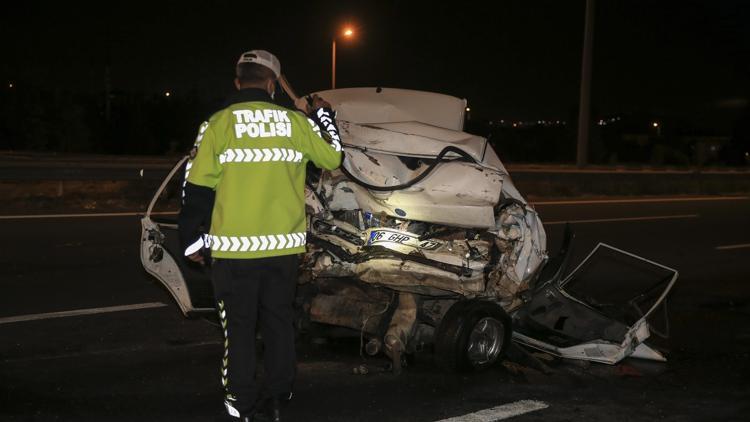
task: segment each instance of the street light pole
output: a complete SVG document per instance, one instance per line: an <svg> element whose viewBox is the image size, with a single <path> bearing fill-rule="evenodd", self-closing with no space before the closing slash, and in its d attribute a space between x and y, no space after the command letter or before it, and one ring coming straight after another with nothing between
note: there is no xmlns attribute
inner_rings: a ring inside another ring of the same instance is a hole
<svg viewBox="0 0 750 422"><path fill-rule="evenodd" d="M592 52L594 29L594 8L595 0L586 0L586 7L585 28L581 72L580 103L579 108L577 150L576 162L578 167L582 167L587 164L590 120L590 105Z"/></svg>
<svg viewBox="0 0 750 422"><path fill-rule="evenodd" d="M331 89L336 89L336 40L337 36L335 34L332 40L332 62L331 85ZM354 30L350 27L346 27L343 31L342 34L344 38L351 38L354 34Z"/></svg>
<svg viewBox="0 0 750 422"><path fill-rule="evenodd" d="M331 89L335 89L336 85L336 39L334 38L332 42L332 76Z"/></svg>

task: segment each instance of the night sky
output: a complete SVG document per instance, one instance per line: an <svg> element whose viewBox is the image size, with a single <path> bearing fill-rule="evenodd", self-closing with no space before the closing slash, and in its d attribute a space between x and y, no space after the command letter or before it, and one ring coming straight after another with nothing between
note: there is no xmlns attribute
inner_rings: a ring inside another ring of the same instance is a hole
<svg viewBox="0 0 750 422"><path fill-rule="evenodd" d="M256 48L269 49L280 58L282 69L299 94L329 88L331 37L348 22L357 29L355 40L338 42L337 86L384 86L436 91L467 98L475 116L496 119L571 119L578 100L585 1L523 1L470 2L344 1L275 2L271 1L220 2L100 2L96 5L67 2L19 2L3 5L0 29L3 56L0 66L2 82L89 92L104 91L104 65L109 62L114 91L170 92L176 97L193 91L204 97L222 97L232 89L233 66L240 52ZM604 114L640 111L687 116L721 127L746 106L750 91L750 1L668 1L598 0L596 16L593 74L593 111Z"/></svg>

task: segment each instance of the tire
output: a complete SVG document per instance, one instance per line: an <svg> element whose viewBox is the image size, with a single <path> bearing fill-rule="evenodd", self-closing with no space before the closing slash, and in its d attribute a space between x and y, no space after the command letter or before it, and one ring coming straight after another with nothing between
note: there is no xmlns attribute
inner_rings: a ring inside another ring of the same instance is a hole
<svg viewBox="0 0 750 422"><path fill-rule="evenodd" d="M511 320L500 306L492 302L477 300L458 301L450 308L441 321L436 332L435 349L436 361L439 366L446 370L463 372L484 370L498 362L510 343L511 339Z"/></svg>

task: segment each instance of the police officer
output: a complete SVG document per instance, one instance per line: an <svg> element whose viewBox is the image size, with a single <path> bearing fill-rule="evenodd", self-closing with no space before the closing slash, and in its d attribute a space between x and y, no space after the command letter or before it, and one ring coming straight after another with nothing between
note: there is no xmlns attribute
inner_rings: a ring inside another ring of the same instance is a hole
<svg viewBox="0 0 750 422"><path fill-rule="evenodd" d="M342 159L342 148L330 105L316 96L307 111L310 117L275 104L273 99L280 68L279 60L268 51L254 50L242 54L236 66L236 92L227 107L217 112L201 126L191 160L187 164L183 205L179 220L181 237L186 257L203 264L210 250L214 291L224 338L224 353L221 363L221 381L225 391L225 407L230 415L249 422L258 411L268 411L273 420L280 420L280 405L290 398L295 370L295 355L292 305L297 281L298 254L305 252L306 230L304 191L306 163L310 161L319 167L330 170L338 167ZM264 386L255 381L256 357L255 352L256 322L260 324L264 345ZM207 234L200 234L201 226L211 227Z"/></svg>

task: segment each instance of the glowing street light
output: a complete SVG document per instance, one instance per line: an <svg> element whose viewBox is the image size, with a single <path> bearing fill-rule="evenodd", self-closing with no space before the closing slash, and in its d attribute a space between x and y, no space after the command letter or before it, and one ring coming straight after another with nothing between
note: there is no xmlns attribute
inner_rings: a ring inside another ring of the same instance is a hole
<svg viewBox="0 0 750 422"><path fill-rule="evenodd" d="M657 133L657 136L661 137L661 126L659 122L654 121L652 124L653 128L655 128Z"/></svg>
<svg viewBox="0 0 750 422"><path fill-rule="evenodd" d="M336 36L333 37L332 44L332 89L336 89ZM349 39L354 36L354 29L351 27L345 27L342 32L342 37Z"/></svg>
<svg viewBox="0 0 750 422"><path fill-rule="evenodd" d="M166 91L164 95L166 96L164 97L169 97L171 96L171 92L170 91Z"/></svg>

